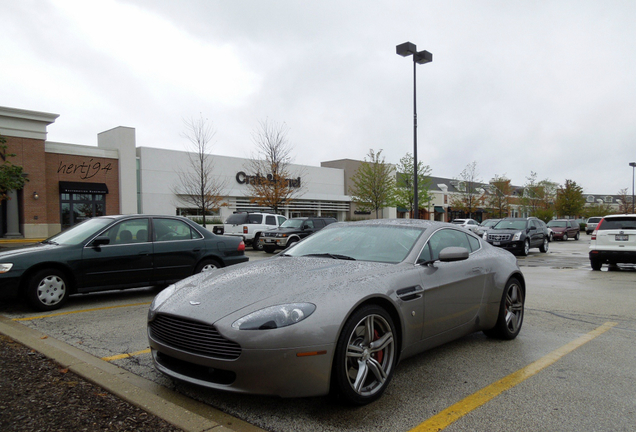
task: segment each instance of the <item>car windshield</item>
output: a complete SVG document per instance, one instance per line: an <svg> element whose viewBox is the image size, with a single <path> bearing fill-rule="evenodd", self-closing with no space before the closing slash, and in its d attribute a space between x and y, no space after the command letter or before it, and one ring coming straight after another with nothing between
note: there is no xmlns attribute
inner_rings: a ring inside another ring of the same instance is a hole
<svg viewBox="0 0 636 432"><path fill-rule="evenodd" d="M424 229L411 227L379 225L346 225L333 228L326 228L314 234L285 252L285 255L297 257L306 256L315 256L364 261L392 263L398 263L404 260L422 233Z"/></svg>
<svg viewBox="0 0 636 432"><path fill-rule="evenodd" d="M553 227L565 228L567 225L568 224L564 221L549 221L547 225L547 226L552 228Z"/></svg>
<svg viewBox="0 0 636 432"><path fill-rule="evenodd" d="M480 225L483 227L491 227L495 225L500 221L495 219L494 219L490 219L485 221Z"/></svg>
<svg viewBox="0 0 636 432"><path fill-rule="evenodd" d="M303 221L304 223L304 219L288 219L279 226L282 228L301 228Z"/></svg>
<svg viewBox="0 0 636 432"><path fill-rule="evenodd" d="M526 220L502 220L495 226L491 229L498 230L524 230L526 227Z"/></svg>
<svg viewBox="0 0 636 432"><path fill-rule="evenodd" d="M45 240L44 243L52 243L68 245L76 245L82 243L97 233L103 228L112 223L112 219L100 219L96 218L94 219L89 219Z"/></svg>

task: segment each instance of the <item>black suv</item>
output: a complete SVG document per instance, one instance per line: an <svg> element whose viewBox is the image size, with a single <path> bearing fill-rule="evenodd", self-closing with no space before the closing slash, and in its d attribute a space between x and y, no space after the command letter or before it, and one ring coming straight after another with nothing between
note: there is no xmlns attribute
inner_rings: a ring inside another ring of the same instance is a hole
<svg viewBox="0 0 636 432"><path fill-rule="evenodd" d="M530 248L538 247L542 253L548 252L549 232L545 224L540 220L531 216L530 218L504 218L487 232L485 240L491 244L505 249L516 254L527 256Z"/></svg>
<svg viewBox="0 0 636 432"><path fill-rule="evenodd" d="M262 246L264 251L268 253L272 253L277 249L284 249L317 231L332 223L337 222L336 218L308 217L301 218L292 218L287 220L277 228L273 230L262 232L259 241Z"/></svg>

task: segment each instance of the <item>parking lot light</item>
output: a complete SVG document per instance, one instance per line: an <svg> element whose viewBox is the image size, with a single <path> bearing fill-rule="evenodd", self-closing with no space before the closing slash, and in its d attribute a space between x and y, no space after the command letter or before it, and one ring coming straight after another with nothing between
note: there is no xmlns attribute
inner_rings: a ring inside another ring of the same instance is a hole
<svg viewBox="0 0 636 432"><path fill-rule="evenodd" d="M634 200L634 173L636 166L636 162L630 162L629 164L633 169L632 189L632 214L634 214L635 213L634 206L635 205Z"/></svg>

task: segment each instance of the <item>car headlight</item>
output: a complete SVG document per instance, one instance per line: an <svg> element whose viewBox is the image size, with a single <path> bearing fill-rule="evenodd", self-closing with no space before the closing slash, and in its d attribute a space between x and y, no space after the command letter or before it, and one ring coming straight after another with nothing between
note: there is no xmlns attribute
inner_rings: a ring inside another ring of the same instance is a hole
<svg viewBox="0 0 636 432"><path fill-rule="evenodd" d="M523 233L524 232L520 231L515 233L512 239L514 241L518 241L520 240Z"/></svg>
<svg viewBox="0 0 636 432"><path fill-rule="evenodd" d="M153 300L150 306L148 313L148 321L151 321L156 313L156 310L176 291L176 287L174 284L170 285L161 291Z"/></svg>
<svg viewBox="0 0 636 432"><path fill-rule="evenodd" d="M278 236L276 237L283 238L287 237L288 234L284 233L280 233L276 235Z"/></svg>
<svg viewBox="0 0 636 432"><path fill-rule="evenodd" d="M3 273L10 271L13 266L13 264L11 263L0 263L0 274Z"/></svg>
<svg viewBox="0 0 636 432"><path fill-rule="evenodd" d="M310 316L316 310L316 305L309 303L295 303L293 304L287 304L268 307L249 314L235 321L232 325L233 328L241 330L264 330L280 328L295 324Z"/></svg>

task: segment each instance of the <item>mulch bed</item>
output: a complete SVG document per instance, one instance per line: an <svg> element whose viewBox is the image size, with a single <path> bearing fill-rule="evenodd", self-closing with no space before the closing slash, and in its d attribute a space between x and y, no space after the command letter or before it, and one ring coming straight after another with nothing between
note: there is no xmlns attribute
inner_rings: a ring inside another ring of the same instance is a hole
<svg viewBox="0 0 636 432"><path fill-rule="evenodd" d="M163 420L147 413L141 409L118 398L60 366L41 354L30 349L0 334L0 431L141 431L164 432L180 430Z"/></svg>

